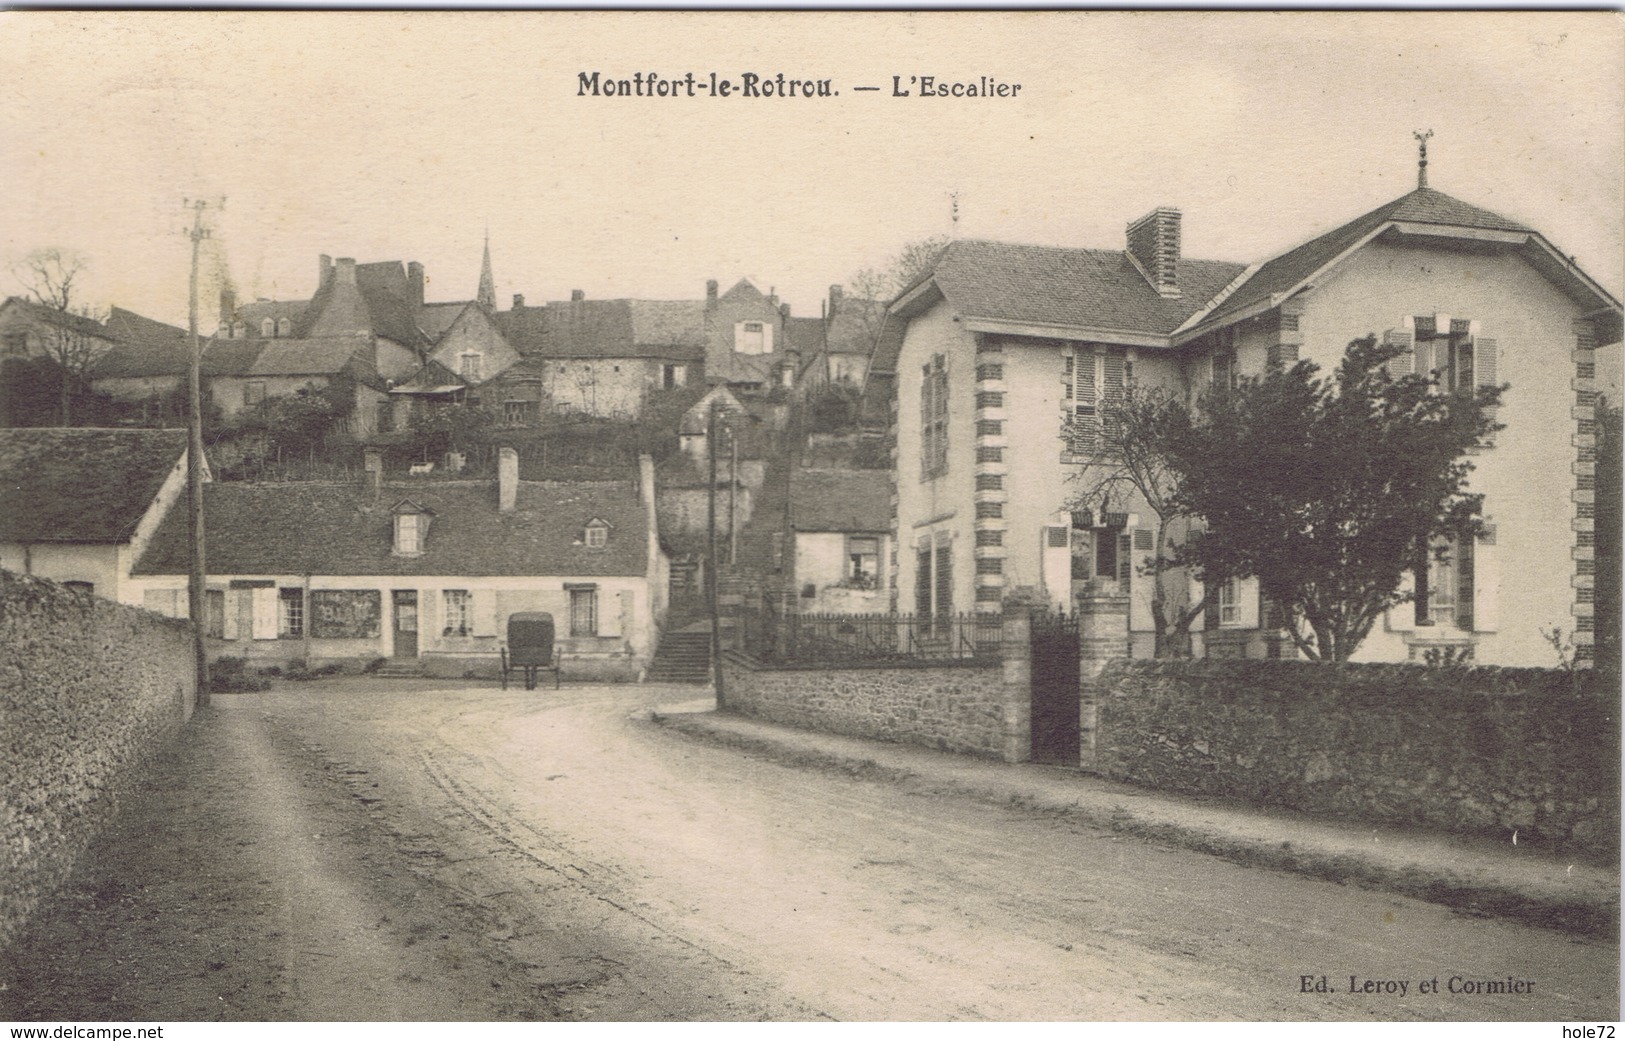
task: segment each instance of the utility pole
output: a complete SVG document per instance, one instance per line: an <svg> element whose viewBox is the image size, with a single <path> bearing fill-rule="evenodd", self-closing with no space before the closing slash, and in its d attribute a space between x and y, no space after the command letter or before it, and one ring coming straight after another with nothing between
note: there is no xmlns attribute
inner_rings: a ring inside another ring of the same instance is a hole
<svg viewBox="0 0 1625 1041"><path fill-rule="evenodd" d="M201 347L198 329L198 291L200 242L210 234L203 226L203 214L209 203L200 199L185 201L194 210L194 222L189 234L191 241L191 263L189 287L189 329L191 344L189 371L189 440L187 473L190 561L188 606L193 628L196 690L195 703L200 707L209 705L209 675L205 638L207 623L204 540L204 512L202 478L203 447L201 405Z"/></svg>
<svg viewBox="0 0 1625 1041"><path fill-rule="evenodd" d="M719 429L717 400L712 400L708 416L707 450L709 469L708 523L708 596L711 621L711 658L717 709L726 708L724 681L721 654L719 593L719 573L717 551L717 442Z"/></svg>
<svg viewBox="0 0 1625 1041"><path fill-rule="evenodd" d="M739 530L737 515L737 497L738 481L737 470L739 457L738 452L738 441L733 430L729 429L730 448L731 452L729 474L729 549L728 558L730 565L737 564L737 541Z"/></svg>

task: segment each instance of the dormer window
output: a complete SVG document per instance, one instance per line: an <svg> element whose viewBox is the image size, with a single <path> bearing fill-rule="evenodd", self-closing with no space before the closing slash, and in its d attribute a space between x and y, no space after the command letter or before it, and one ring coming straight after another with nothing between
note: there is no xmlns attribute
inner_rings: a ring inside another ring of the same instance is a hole
<svg viewBox="0 0 1625 1041"><path fill-rule="evenodd" d="M264 338L272 338L275 334L275 323L272 318L268 317L261 320L260 326L261 336Z"/></svg>
<svg viewBox="0 0 1625 1041"><path fill-rule="evenodd" d="M596 519L588 523L584 530L584 543L589 548L604 548L607 544L610 527L607 522Z"/></svg>
<svg viewBox="0 0 1625 1041"><path fill-rule="evenodd" d="M284 317L277 322L277 335L280 337L287 337L291 335L291 319Z"/></svg>
<svg viewBox="0 0 1625 1041"><path fill-rule="evenodd" d="M423 553L427 534L433 515L432 511L409 500L403 500L392 509L394 540L394 554L404 556L417 556Z"/></svg>
<svg viewBox="0 0 1625 1041"><path fill-rule="evenodd" d="M233 324L231 331L231 339L241 339L245 337L246 333L246 323L238 322Z"/></svg>

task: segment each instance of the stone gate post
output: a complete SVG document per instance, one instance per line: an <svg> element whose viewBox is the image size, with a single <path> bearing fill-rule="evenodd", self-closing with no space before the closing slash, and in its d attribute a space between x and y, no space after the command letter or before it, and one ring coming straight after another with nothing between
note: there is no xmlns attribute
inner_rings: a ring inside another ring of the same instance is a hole
<svg viewBox="0 0 1625 1041"><path fill-rule="evenodd" d="M1078 619L1080 735L1080 767L1087 770L1095 768L1099 697L1103 694L1097 679L1110 659L1130 656L1129 597L1120 593L1114 585L1093 587L1075 597L1076 613Z"/></svg>
<svg viewBox="0 0 1625 1041"><path fill-rule="evenodd" d="M1025 762L1031 760L1031 650L1030 643L1031 623L1028 608L1024 605L1007 605L1002 617L1000 646L1003 675L1002 711L1003 721L1003 739L1002 758L1006 763Z"/></svg>

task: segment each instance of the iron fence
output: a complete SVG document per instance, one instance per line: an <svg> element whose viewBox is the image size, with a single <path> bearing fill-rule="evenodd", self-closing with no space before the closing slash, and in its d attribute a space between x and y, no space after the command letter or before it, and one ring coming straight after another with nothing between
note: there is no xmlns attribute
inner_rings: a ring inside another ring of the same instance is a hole
<svg viewBox="0 0 1625 1041"><path fill-rule="evenodd" d="M862 662L968 659L998 660L1002 635L1000 614L925 615L800 613L786 612L769 600L758 608L747 609L739 615L740 637L744 651L760 661L793 664L836 664Z"/></svg>

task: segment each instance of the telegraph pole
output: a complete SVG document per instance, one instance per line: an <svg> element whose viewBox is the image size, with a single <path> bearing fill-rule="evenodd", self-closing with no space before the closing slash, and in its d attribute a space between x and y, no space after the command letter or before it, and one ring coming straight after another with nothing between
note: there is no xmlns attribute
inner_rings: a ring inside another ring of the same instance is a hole
<svg viewBox="0 0 1625 1041"><path fill-rule="evenodd" d="M201 199L185 201L194 211L194 222L189 234L191 241L191 264L189 286L189 329L191 344L189 371L189 440L187 477L190 557L188 596L189 614L193 627L196 688L195 703L200 707L209 705L209 673L205 640L207 617L205 582L204 519L202 476L203 447L201 405L201 347L198 326L198 291L200 242L210 234L203 226L203 214L209 203Z"/></svg>
<svg viewBox="0 0 1625 1041"><path fill-rule="evenodd" d="M708 597L711 620L711 659L717 708L726 708L721 650L719 592L719 573L717 550L717 468L718 403L713 399L708 416L707 451L709 468L708 523Z"/></svg>

